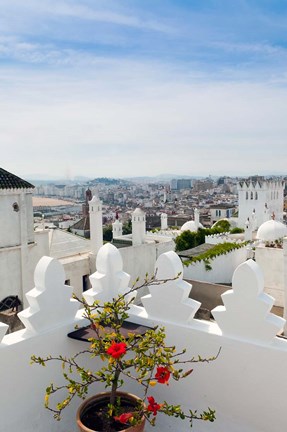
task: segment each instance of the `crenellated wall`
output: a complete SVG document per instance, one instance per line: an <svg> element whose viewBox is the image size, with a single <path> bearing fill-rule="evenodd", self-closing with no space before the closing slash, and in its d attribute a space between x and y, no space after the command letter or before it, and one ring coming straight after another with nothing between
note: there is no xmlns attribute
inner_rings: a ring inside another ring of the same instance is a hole
<svg viewBox="0 0 287 432"><path fill-rule="evenodd" d="M150 293L142 298L142 306L132 306L129 320L149 325L165 324L168 341L180 348L186 347L188 356L214 356L221 350L217 360L208 364L195 364L193 373L183 381L170 383L169 387L158 385L152 388L152 394L158 402L163 399L199 410L210 406L216 410L217 420L213 423L200 422L194 423L193 432L265 432L286 430L285 402L287 382L286 366L287 362L287 340L275 336L283 329L285 320L270 313L274 299L263 292L264 283L262 273L257 264L252 259L240 265L234 273L232 289L222 295L224 306L219 306L212 311L216 322L198 321L193 317L201 304L189 298L191 285L182 279L182 264L177 255L171 251L160 255L157 261L157 278L169 280L180 273L179 278L159 286L150 286ZM75 412L79 401L75 401L63 414L63 419L57 423L43 406L44 390L51 381L60 383L61 367L51 363L44 368L30 364L30 355L60 354L69 355L87 347L87 343L68 338L66 334L73 330L75 324L85 325L76 301L70 299L72 288L64 285L65 276L63 268L57 261L48 257L42 257L35 270L35 288L27 294L29 307L18 315L27 329L5 336L6 326L0 324L0 378L2 393L0 413L1 419L1 431L18 432L77 432L74 422ZM97 258L97 272L91 276L92 288L84 294L88 301L110 299L119 292L125 292L128 288L130 276L124 272L121 255L113 245L107 244L100 249ZM146 426L146 432L178 431L183 432L190 430L189 423L158 415L156 428ZM127 390L139 394L134 384L128 384Z"/></svg>

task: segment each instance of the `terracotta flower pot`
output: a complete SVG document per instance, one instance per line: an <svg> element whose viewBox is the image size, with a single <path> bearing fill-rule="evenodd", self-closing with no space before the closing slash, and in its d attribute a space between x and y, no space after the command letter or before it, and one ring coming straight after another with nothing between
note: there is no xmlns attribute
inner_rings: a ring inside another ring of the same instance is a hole
<svg viewBox="0 0 287 432"><path fill-rule="evenodd" d="M102 408L106 406L109 402L110 392L102 392L104 393L99 393L85 400L80 406L77 412L76 420L78 427L81 432L109 432L103 424L98 426L96 430L94 424L97 424L97 421L94 422L93 418L98 412ZM130 406L135 406L141 399L134 395L129 393L123 392L117 392L116 395L121 398L122 401L126 403ZM143 415L141 422L134 426L129 426L123 429L114 429L114 431L120 430L120 432L143 432L145 424L145 418ZM123 424L122 427L126 427Z"/></svg>

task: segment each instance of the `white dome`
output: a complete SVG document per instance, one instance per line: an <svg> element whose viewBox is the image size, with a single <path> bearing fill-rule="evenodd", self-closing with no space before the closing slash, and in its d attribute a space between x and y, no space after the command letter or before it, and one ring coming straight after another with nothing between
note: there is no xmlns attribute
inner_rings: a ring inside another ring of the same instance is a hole
<svg viewBox="0 0 287 432"><path fill-rule="evenodd" d="M282 223L278 221L272 219L263 223L259 228L257 232L256 238L265 241L274 241L279 239L287 235L287 226Z"/></svg>
<svg viewBox="0 0 287 432"><path fill-rule="evenodd" d="M196 224L195 221L191 221L193 220L189 221L183 224L180 230L182 231L186 231L189 230L193 232L197 232ZM200 222L199 224L199 228L203 228L203 226Z"/></svg>

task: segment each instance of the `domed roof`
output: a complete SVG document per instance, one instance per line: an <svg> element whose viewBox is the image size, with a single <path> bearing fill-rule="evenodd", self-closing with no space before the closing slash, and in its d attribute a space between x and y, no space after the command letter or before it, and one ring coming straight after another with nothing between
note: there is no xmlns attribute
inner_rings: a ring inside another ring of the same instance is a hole
<svg viewBox="0 0 287 432"><path fill-rule="evenodd" d="M182 231L186 231L189 230L193 232L195 232L199 229L197 229L195 221L191 220L192 221L189 221L183 224L180 230ZM199 228L203 228L203 226L200 222L199 224Z"/></svg>
<svg viewBox="0 0 287 432"><path fill-rule="evenodd" d="M287 226L282 223L278 221L272 219L263 223L259 228L257 232L256 238L265 241L274 241L279 239L287 235Z"/></svg>

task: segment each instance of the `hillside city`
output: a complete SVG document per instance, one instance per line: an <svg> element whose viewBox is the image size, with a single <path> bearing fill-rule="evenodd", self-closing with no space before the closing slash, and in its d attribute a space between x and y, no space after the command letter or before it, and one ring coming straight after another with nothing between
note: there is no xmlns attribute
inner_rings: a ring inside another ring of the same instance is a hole
<svg viewBox="0 0 287 432"><path fill-rule="evenodd" d="M209 430L213 432L229 431L260 432L286 430L286 419L280 414L284 411L286 380L285 373L274 374L274 369L281 371L286 363L287 343L287 263L286 178L253 176L245 179L225 177L138 181L101 178L73 184L28 181L0 167L1 232L0 243L1 300L0 305L0 339L2 379L5 389L9 389L11 375L19 385L16 393L18 412L14 423L15 390L11 391L2 403L3 419L9 430L31 431L31 413L38 412L34 430L48 432L76 431L74 404L67 407L69 413L60 424L45 414L43 394L48 382L61 381L61 371L47 367L44 374L36 374L30 359L39 353L64 353L60 360L78 351L87 352L84 344L90 340L91 326L74 295L92 304L103 301L113 302L117 295L140 286L129 307L128 324L148 328L162 326L166 328L171 346L178 345L187 349L189 358L199 355L212 356L217 353L215 361L202 370L196 368L196 392L187 379L179 392L171 385L172 400L184 405L188 399L195 406L211 406L216 408L216 420ZM189 425L183 422L179 429L168 419L159 418L159 427L154 431L170 430L189 431ZM166 397L166 391L156 386L153 391L158 401ZM262 416L262 406L267 414L272 400L272 416ZM253 400L258 401L258 408L249 410ZM163 282L153 287L156 276ZM32 389L27 400L27 388ZM150 424L145 430L151 432ZM238 419L234 428L234 418ZM135 392L132 384L130 391Z"/></svg>
<svg viewBox="0 0 287 432"><path fill-rule="evenodd" d="M238 215L238 194L237 185L241 178L224 176L216 178L210 176L206 178L176 178L168 180L149 181L100 178L84 182L35 182L34 196L33 201L34 213L38 224L44 216L46 227L54 226L67 229L72 228L74 233L80 234L83 229L82 225L77 223L83 216L83 204L85 204L86 191L90 189L92 196L96 194L103 203L103 225L109 229L117 216L123 223L128 223L135 208L139 207L143 209L146 215L146 230L153 230L160 227L160 216L162 212L168 214L168 227L178 228L194 217L194 209L198 208L200 215L200 220L204 227L210 227L218 220ZM287 186L285 186L284 199L284 213L287 206ZM263 180L263 176L250 176L251 181ZM266 179L275 179L279 176L265 176ZM86 226L87 236L89 236L89 226ZM286 180L287 177L281 176L280 180ZM108 234L106 240L112 239Z"/></svg>

